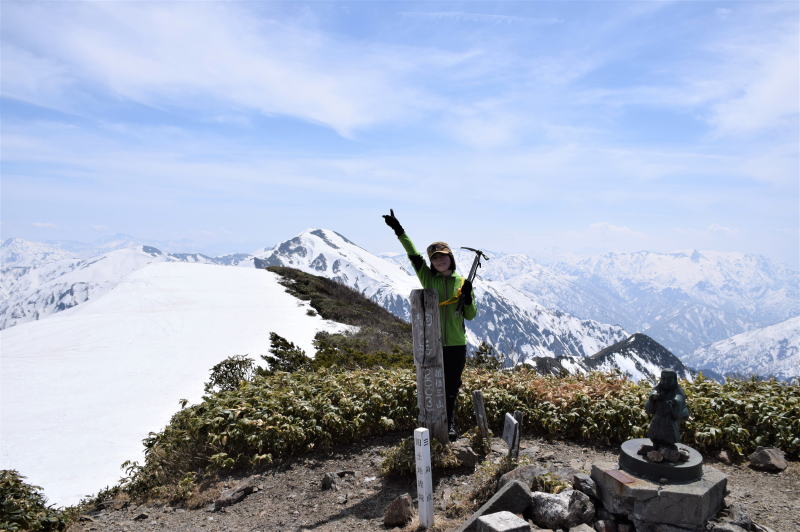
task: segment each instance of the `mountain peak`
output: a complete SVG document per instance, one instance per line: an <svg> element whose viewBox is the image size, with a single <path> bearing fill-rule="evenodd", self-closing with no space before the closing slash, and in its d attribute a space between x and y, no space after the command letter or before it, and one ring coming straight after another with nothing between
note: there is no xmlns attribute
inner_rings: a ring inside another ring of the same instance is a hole
<svg viewBox="0 0 800 532"><path fill-rule="evenodd" d="M658 380L661 369L674 369L680 378L687 379L692 379L690 370L671 352L648 335L641 333L635 333L626 339L609 346L588 358L586 362L591 369L602 370L618 369L626 373L633 374L633 370L637 371L650 380Z"/></svg>

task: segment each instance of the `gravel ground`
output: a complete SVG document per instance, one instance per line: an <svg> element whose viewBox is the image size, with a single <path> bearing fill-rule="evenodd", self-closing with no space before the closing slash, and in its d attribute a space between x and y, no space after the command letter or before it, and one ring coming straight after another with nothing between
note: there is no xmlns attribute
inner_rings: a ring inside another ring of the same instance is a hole
<svg viewBox="0 0 800 532"><path fill-rule="evenodd" d="M415 494L414 480L384 479L379 474L383 452L402 437L396 434L373 439L327 455L314 454L296 460L285 467L250 477L260 488L242 501L217 512L202 509L190 510L160 505L130 505L117 509L107 509L88 516L86 521L76 523L67 530L74 532L110 530L135 532L144 531L301 531L305 530L339 532L350 531L384 531L383 512L390 502L403 493ZM800 531L800 462L790 462L788 469L778 474L757 472L744 465L729 465L706 460L729 476L727 503L741 504L756 523L766 525L778 532ZM592 463L615 462L618 454L614 449L589 447L569 443L523 438L520 452L553 469L569 469L590 472ZM462 523L464 518L446 519L443 510L451 495L470 483L470 471L434 479L437 502L437 530L452 530ZM243 479L231 479L201 494L207 503L213 501L222 490L234 486ZM326 472L340 473L337 490L321 490L321 481ZM414 530L416 522L403 529Z"/></svg>

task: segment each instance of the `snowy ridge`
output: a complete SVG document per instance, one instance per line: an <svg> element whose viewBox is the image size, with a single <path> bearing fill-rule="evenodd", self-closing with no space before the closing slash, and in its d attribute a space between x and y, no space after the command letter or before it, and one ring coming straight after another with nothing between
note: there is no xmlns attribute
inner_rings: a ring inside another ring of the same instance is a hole
<svg viewBox="0 0 800 532"><path fill-rule="evenodd" d="M80 498L116 483L121 475L120 464L127 459L141 460L143 439L151 431L159 431L179 407L179 400L199 401L211 367L232 354L247 355L256 360L268 351L271 330L302 347L313 357L313 338L317 331L341 332L351 327L308 315L309 305L288 294L275 274L261 270L166 261L148 264L127 276L106 294L42 320L25 323L0 331L2 373L0 379L2 441L0 469L15 468L27 476L30 483L42 486L51 503L76 504Z"/></svg>
<svg viewBox="0 0 800 532"><path fill-rule="evenodd" d="M592 371L619 372L635 382L645 380L656 383L663 368L675 369L680 379L693 381L693 373L682 362L665 348L646 335L638 333L605 348L590 357L582 358L569 356L552 359L537 357L525 362L536 368L539 372L549 374L558 374L565 372L572 374L584 374Z"/></svg>
<svg viewBox="0 0 800 532"><path fill-rule="evenodd" d="M252 266L252 255L238 254L212 258L201 254L165 254L153 246L132 245L89 258L79 258L71 253L43 244L17 239L9 239L0 246L0 256L2 263L0 274L0 330L21 323L38 319L75 306L106 293L133 272L151 263L180 261L196 263Z"/></svg>
<svg viewBox="0 0 800 532"><path fill-rule="evenodd" d="M397 265L368 252L335 231L324 229L308 229L299 235L268 250L256 257L256 267L281 266L291 267L311 274L329 278L355 289L371 300L379 304L394 314L406 320L410 320L410 309L407 298L412 290L420 287L418 281Z"/></svg>
<svg viewBox="0 0 800 532"><path fill-rule="evenodd" d="M119 283L124 277L150 263L173 260L156 250L149 253L142 250L148 248L129 248L113 251L105 255L88 259L67 258L42 263L26 268L3 269L2 276L3 293L8 295L0 303L0 328L6 328L19 323L35 320L58 311L67 309L104 294Z"/></svg>
<svg viewBox="0 0 800 532"><path fill-rule="evenodd" d="M474 320L466 322L468 341L473 347L484 341L491 343L498 352L507 356L505 363L509 365L521 363L528 357L570 355L587 356L629 335L622 328L589 320L582 320L562 312L549 310L538 304L527 295L503 283L482 280L475 285L476 304L482 309ZM412 290L420 288L419 280L409 272L406 254L384 258L372 254L335 232L325 229L311 229L268 250L256 257L256 267L287 266L336 280L353 288L399 317L408 320L410 315L408 296ZM456 249L456 264L460 273L468 273L474 254Z"/></svg>
<svg viewBox="0 0 800 532"><path fill-rule="evenodd" d="M800 376L800 315L777 324L737 335L698 349L687 358L686 362L700 369L709 369L724 374L771 376L786 380Z"/></svg>

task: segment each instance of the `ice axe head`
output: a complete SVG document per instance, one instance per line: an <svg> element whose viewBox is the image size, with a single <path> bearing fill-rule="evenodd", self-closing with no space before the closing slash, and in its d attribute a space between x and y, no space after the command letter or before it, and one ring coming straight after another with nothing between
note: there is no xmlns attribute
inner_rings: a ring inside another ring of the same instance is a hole
<svg viewBox="0 0 800 532"><path fill-rule="evenodd" d="M461 247L461 249L465 249L473 252L476 253L477 257L476 257L479 261L481 257L482 258L488 261L489 257L484 253L480 250L468 247Z"/></svg>
<svg viewBox="0 0 800 532"><path fill-rule="evenodd" d="M471 282L473 281L477 270L477 268L481 267L480 260L482 259L489 260L488 256L480 250L468 247L462 247L462 248L473 252L476 254L469 274L467 279Z"/></svg>

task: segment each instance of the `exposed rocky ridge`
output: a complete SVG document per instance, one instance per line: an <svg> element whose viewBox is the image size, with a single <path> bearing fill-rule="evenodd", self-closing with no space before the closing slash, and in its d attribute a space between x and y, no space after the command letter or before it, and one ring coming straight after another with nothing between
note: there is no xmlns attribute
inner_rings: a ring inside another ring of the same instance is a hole
<svg viewBox="0 0 800 532"><path fill-rule="evenodd" d="M326 456L316 453L296 460L270 472L252 477L259 489L238 503L216 512L206 510L223 492L240 484L241 479L229 479L198 495L194 501L200 508L191 510L155 504L139 505L120 500L103 510L89 514L87 521L75 523L68 532L81 532L95 530L124 530L135 532L157 529L185 532L201 529L211 531L246 530L317 530L321 532L385 531L383 517L386 507L404 492L416 496L414 479L384 479L379 474L382 453L402 436L395 435L372 439ZM738 505L754 521L778 531L800 530L800 517L794 509L800 505L800 463L791 461L787 470L777 475L755 471L742 464L728 465L711 460L714 466L729 476L726 503ZM616 449L523 437L521 443L521 456L531 458L544 470L551 470L560 475L577 472L589 473L593 463L616 461ZM474 481L467 470L450 475L437 475L434 479L436 531L455 530L470 516L468 511L456 517L446 517L445 510L462 490ZM354 471L337 482L339 489L323 490L320 484L325 472ZM416 529L416 520L396 531L409 532ZM137 521L133 519L143 514L148 516Z"/></svg>

